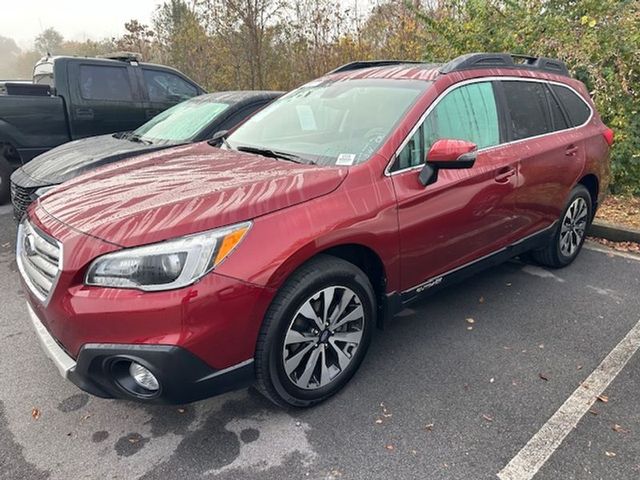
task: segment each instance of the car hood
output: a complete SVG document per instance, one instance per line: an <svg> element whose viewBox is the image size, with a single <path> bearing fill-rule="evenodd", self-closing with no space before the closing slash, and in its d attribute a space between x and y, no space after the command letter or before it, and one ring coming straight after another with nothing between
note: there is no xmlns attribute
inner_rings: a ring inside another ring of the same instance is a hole
<svg viewBox="0 0 640 480"><path fill-rule="evenodd" d="M241 152L224 150L212 147L205 142L166 150L141 156L88 173L58 187L40 198L38 207L61 222L78 231L121 246L133 246L165 240L247 220L327 194L336 189L347 176L348 170L343 168L303 165Z"/></svg>
<svg viewBox="0 0 640 480"><path fill-rule="evenodd" d="M46 185L58 184L71 179L91 169L135 155L168 147L172 145L149 145L116 138L111 134L72 141L45 152L26 164L22 168L25 174L39 184Z"/></svg>

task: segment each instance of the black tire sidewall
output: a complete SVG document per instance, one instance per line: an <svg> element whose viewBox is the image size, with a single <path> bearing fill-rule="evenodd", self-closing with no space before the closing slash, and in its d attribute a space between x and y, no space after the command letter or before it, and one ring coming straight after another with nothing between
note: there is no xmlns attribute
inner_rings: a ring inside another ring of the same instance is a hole
<svg viewBox="0 0 640 480"><path fill-rule="evenodd" d="M270 313L271 317L269 337L267 341L268 367L271 382L278 395L290 405L299 406L308 406L323 400L340 390L352 377L358 369L364 358L369 346L375 322L375 298L368 278L358 269L345 262L345 270L333 267L324 271L319 270L312 280L307 278L304 286L300 284L292 293L284 298L283 308ZM284 361L282 355L286 333L293 317L297 311L308 298L320 290L333 285L338 285L350 288L357 294L361 302L365 313L364 317L363 336L353 359L345 370L332 382L327 386L312 390L305 390L298 387L289 379L284 369Z"/></svg>
<svg viewBox="0 0 640 480"><path fill-rule="evenodd" d="M562 212L554 237L555 255L559 264L567 265L574 261L579 254L586 239L587 235L587 231L592 219L593 206L591 197L589 191L583 185L577 185L572 191L569 199L564 210ZM571 256L567 256L562 253L560 246L560 236L563 222L566 214L571 205L578 197L582 197L586 202L588 211L587 218L587 224L585 228L585 232L576 251Z"/></svg>
<svg viewBox="0 0 640 480"><path fill-rule="evenodd" d="M10 199L10 180L12 169L10 165L3 155L0 155L0 205L7 203Z"/></svg>

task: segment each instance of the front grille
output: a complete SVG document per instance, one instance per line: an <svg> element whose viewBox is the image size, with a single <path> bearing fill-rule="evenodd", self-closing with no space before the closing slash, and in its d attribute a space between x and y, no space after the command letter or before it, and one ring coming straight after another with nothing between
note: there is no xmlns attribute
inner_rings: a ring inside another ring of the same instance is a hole
<svg viewBox="0 0 640 480"><path fill-rule="evenodd" d="M29 288L41 301L46 302L54 287L62 266L62 249L60 243L45 235L25 220L20 224L18 232L16 256L19 269L22 276Z"/></svg>
<svg viewBox="0 0 640 480"><path fill-rule="evenodd" d="M26 212L27 208L32 202L35 197L35 192L40 187L22 187L11 181L11 198L14 214L15 221L20 221Z"/></svg>

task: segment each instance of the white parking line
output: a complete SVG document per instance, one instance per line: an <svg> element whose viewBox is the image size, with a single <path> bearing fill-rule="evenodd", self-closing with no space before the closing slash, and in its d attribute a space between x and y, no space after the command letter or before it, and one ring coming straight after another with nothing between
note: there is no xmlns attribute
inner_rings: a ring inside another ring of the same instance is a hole
<svg viewBox="0 0 640 480"><path fill-rule="evenodd" d="M497 475L500 480L531 480L559 446L565 438L576 426L579 421L624 367L640 346L640 320L588 377L519 452Z"/></svg>
<svg viewBox="0 0 640 480"><path fill-rule="evenodd" d="M640 261L640 255L629 253L622 252L605 247L599 246L601 245L594 243L590 242L585 244L584 248L589 250L621 257L637 261Z"/></svg>

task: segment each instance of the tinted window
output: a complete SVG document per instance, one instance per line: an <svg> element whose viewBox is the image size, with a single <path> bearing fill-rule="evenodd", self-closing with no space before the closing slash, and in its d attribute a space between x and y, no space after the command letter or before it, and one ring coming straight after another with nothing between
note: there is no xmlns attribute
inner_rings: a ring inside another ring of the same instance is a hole
<svg viewBox="0 0 640 480"><path fill-rule="evenodd" d="M584 124L590 116L591 112L589 108L581 98L568 88L557 85L550 86L563 105L573 126L576 126Z"/></svg>
<svg viewBox="0 0 640 480"><path fill-rule="evenodd" d="M128 74L126 67L105 66L91 65L80 65L80 88L82 99L90 100L130 101L133 99L131 87Z"/></svg>
<svg viewBox="0 0 640 480"><path fill-rule="evenodd" d="M535 82L511 81L502 82L506 99L507 107L509 111L511 119L512 140L519 140L544 134L552 131L545 94L545 88L544 84Z"/></svg>
<svg viewBox="0 0 640 480"><path fill-rule="evenodd" d="M178 76L172 73L154 70L143 69L144 78L150 101L175 103L196 96L198 93L195 87Z"/></svg>
<svg viewBox="0 0 640 480"><path fill-rule="evenodd" d="M568 128L567 122L561 108L556 99L551 93L551 92L547 90L547 95L550 108L552 122L554 131L562 130Z"/></svg>
<svg viewBox="0 0 640 480"><path fill-rule="evenodd" d="M479 149L497 145L500 141L498 114L492 85L488 82L481 82L460 87L447 94L435 107L427 117L419 129L411 138L408 143L399 154L395 169L402 169L423 164L426 153L437 139L456 139L470 141L476 144Z"/></svg>

